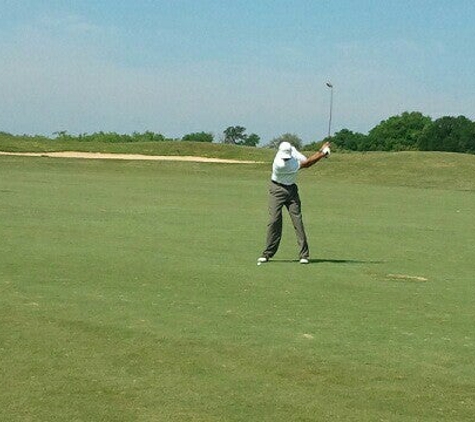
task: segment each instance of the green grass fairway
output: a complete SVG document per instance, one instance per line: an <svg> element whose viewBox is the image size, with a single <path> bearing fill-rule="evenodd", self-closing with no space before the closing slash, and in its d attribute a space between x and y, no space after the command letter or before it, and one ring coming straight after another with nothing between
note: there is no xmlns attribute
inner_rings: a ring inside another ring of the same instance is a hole
<svg viewBox="0 0 475 422"><path fill-rule="evenodd" d="M286 215L283 242L274 262L257 267L256 261L265 244L269 164L238 165L0 157L0 421L40 421L221 422L358 421L474 421L475 409L475 253L475 157L452 154L403 153L399 154L337 154L298 176L312 258L310 266L298 265L295 236Z"/></svg>

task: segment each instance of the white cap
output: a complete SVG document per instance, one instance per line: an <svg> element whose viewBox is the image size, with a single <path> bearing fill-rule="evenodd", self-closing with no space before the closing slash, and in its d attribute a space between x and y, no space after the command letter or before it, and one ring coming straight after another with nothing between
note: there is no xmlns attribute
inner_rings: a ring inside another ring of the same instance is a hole
<svg viewBox="0 0 475 422"><path fill-rule="evenodd" d="M283 141L285 142L280 143L279 147L279 151L278 153L281 158L286 159L291 158L292 156L292 146L289 142Z"/></svg>

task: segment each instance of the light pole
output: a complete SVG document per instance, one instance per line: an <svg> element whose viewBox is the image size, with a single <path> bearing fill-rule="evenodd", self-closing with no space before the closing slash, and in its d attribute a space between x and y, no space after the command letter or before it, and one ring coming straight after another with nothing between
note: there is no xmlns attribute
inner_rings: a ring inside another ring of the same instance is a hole
<svg viewBox="0 0 475 422"><path fill-rule="evenodd" d="M327 81L326 85L329 89L330 87L330 104L329 119L328 134L328 138L330 138L331 134L332 115L333 109L333 87L332 83L328 82Z"/></svg>

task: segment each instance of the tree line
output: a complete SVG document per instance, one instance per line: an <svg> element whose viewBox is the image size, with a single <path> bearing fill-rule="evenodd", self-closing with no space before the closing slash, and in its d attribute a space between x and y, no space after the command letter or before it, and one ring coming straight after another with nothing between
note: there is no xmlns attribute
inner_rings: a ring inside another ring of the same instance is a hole
<svg viewBox="0 0 475 422"><path fill-rule="evenodd" d="M160 133L156 133L151 131L139 132L134 132L131 134L121 134L114 132L95 132L90 134L86 133L75 135L71 134L66 131L59 131L53 132L52 137L37 135L14 135L8 132L0 131L0 139L14 139L19 140L26 139L31 140L72 142L70 141L89 142L122 143L145 142L162 142L166 141L171 142L181 141L196 142L205 142L210 143L215 142L215 138L212 132L195 132L184 135L182 138L169 138ZM247 134L244 126L231 126L224 130L222 135L218 142L222 143L255 147L260 143L260 138L256 133Z"/></svg>
<svg viewBox="0 0 475 422"><path fill-rule="evenodd" d="M432 151L442 151L468 153L475 153L475 123L464 116L453 117L445 116L434 120L430 117L418 112L403 112L402 114L394 116L382 121L366 134L344 129L337 132L331 137L305 145L301 139L296 134L286 133L273 139L262 146L269 148L276 148L281 141L288 141L300 150L314 150L319 148L323 141L331 141L336 149L344 151L400 151L409 150ZM256 133L247 134L245 126L228 126L217 141L212 132L196 132L187 134L180 138L168 138L161 134L148 131L129 134L120 134L113 132L98 132L90 134L71 135L65 131L53 132L53 138L39 136L17 136L4 132L0 132L0 137L7 137L49 140L92 142L160 142L165 141L218 142L227 144L257 147L260 142L260 137Z"/></svg>
<svg viewBox="0 0 475 422"><path fill-rule="evenodd" d="M403 112L402 114L383 120L366 134L352 131L348 129L343 129L337 132L332 136L321 141L303 145L302 140L295 134L285 134L272 140L266 147L274 148L282 141L288 141L299 149L310 150L318 149L323 141L331 141L335 148L342 151L439 151L469 153L475 153L475 123L464 116L453 117L445 116L434 120L430 117L418 112Z"/></svg>
<svg viewBox="0 0 475 422"><path fill-rule="evenodd" d="M469 153L475 153L475 123L464 116L453 117L445 116L434 120L430 117L418 112L403 112L402 114L394 116L382 121L366 134L352 131L348 129L342 129L329 138L305 145L296 134L287 133L273 139L263 147L276 148L281 141L288 141L298 149L309 150L314 150L319 148L324 141L331 141L334 147L339 150L354 151L439 151Z"/></svg>
<svg viewBox="0 0 475 422"><path fill-rule="evenodd" d="M334 145L342 150L359 151L398 151L409 150L432 151L441 151L467 153L475 153L475 123L464 116L453 117L445 116L435 120L418 112L405 112L400 115L390 117L371 129L367 135L345 129L335 133L331 140Z"/></svg>

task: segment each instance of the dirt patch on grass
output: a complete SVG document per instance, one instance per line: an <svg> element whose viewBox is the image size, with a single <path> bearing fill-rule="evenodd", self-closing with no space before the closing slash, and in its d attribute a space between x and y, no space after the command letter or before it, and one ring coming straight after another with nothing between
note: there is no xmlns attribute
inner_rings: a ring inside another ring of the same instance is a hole
<svg viewBox="0 0 475 422"><path fill-rule="evenodd" d="M244 164L250 164L261 163L256 161L239 160L188 156L157 156L134 154L97 153L71 151L57 152L46 152L36 153L28 152L24 153L16 152L0 152L0 155L21 156L44 157L74 158L89 159L104 159L127 160L139 160L162 161L185 161L192 162L215 163Z"/></svg>
<svg viewBox="0 0 475 422"><path fill-rule="evenodd" d="M387 277L389 279L406 281L423 282L427 282L428 280L427 278L419 276L415 276L402 274L388 274Z"/></svg>

